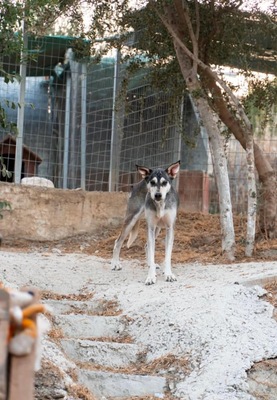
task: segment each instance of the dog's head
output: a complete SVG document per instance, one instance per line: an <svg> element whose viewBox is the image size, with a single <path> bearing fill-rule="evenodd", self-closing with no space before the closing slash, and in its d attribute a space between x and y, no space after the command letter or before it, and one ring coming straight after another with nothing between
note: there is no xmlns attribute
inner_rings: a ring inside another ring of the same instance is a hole
<svg viewBox="0 0 277 400"><path fill-rule="evenodd" d="M148 190L152 199L158 202L164 200L171 187L171 181L176 178L180 168L180 161L172 164L167 168L163 169L160 168L153 170L146 167L136 165L138 171L142 177L142 178L146 180Z"/></svg>

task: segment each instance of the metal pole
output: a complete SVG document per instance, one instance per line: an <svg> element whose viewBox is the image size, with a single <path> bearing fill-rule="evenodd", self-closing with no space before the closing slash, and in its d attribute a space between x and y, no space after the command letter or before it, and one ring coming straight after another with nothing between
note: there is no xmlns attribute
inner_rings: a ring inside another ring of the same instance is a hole
<svg viewBox="0 0 277 400"><path fill-rule="evenodd" d="M82 65L82 75L81 98L81 187L84 191L86 188L86 123L87 125L86 116L87 111L86 107L87 101L86 103L87 95L87 64L84 62Z"/></svg>
<svg viewBox="0 0 277 400"><path fill-rule="evenodd" d="M26 76L27 66L26 55L28 47L28 37L25 31L25 23L23 18L22 24L23 44L23 48L21 52L21 56L20 73L21 79L19 89L19 93L18 102L20 106L17 111L17 125L16 148L15 158L14 181L16 184L20 184L21 180L22 168L23 139L24 125L25 98L26 86Z"/></svg>
<svg viewBox="0 0 277 400"><path fill-rule="evenodd" d="M113 104L112 117L111 140L111 152L110 159L109 182L109 192L116 190L117 183L118 169L118 160L119 154L118 154L120 146L120 140L118 132L118 121L116 107L116 102L118 94L119 88L119 72L120 60L121 54L120 56L120 51L116 50L116 53L114 69L114 74L113 97Z"/></svg>
<svg viewBox="0 0 277 400"><path fill-rule="evenodd" d="M184 120L184 95L183 95L181 100L180 111L179 128L177 128L177 130L178 138L175 138L176 142L176 153L177 157L173 158L176 160L180 160L181 158L182 138L182 132ZM179 188L179 180L180 174L178 174L176 180L176 189L178 192ZM182 166L182 161L181 164Z"/></svg>
<svg viewBox="0 0 277 400"><path fill-rule="evenodd" d="M63 189L67 189L68 185L68 173L69 151L69 140L70 118L70 108L71 86L71 77L70 72L67 72L66 79L66 97L65 112L65 116L64 137L64 144L63 165Z"/></svg>

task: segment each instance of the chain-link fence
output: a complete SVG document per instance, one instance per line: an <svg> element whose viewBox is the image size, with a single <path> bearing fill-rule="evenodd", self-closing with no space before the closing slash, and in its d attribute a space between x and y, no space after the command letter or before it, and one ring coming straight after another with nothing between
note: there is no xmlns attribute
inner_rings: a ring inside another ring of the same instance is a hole
<svg viewBox="0 0 277 400"><path fill-rule="evenodd" d="M189 97L185 95L173 117L167 94L153 90L145 79L146 71L142 70L130 78L127 89L122 92L122 85L126 71L126 66L120 62L120 54L110 57L104 57L98 64L90 60L76 62L72 54L70 38L54 37L46 37L33 42L29 39L28 48L37 52L37 59L27 62L26 81L23 76L21 82L6 84L2 77L0 81L0 100L6 110L8 120L18 124L19 112L23 115L23 125L20 140L7 129L0 132L0 154L11 176L1 176L1 180L19 183L21 177L40 176L51 180L56 188L72 189L81 188L87 190L129 190L131 185L138 179L135 169L135 164L145 165L151 167L166 166L180 159L182 171L179 180L179 191L188 211L218 211L217 198L207 136L204 128L198 120L197 113ZM226 149L229 159L231 189L234 202L234 209L241 212L245 210L245 153L234 140L229 140ZM262 143L270 154L271 162L276 164L276 148L275 131L267 132L266 140ZM4 67L9 71L18 70L18 64L13 60L6 57ZM22 96L22 85L24 92L24 101L19 108L11 106ZM15 160L21 154L20 162ZM17 150L22 144L21 151Z"/></svg>

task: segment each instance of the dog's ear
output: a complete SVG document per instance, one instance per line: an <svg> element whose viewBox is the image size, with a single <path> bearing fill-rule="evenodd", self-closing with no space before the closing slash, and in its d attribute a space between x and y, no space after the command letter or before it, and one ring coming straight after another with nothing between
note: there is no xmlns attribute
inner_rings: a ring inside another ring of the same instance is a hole
<svg viewBox="0 0 277 400"><path fill-rule="evenodd" d="M136 165L138 173L139 172L143 179L146 179L152 172L152 170L146 167L141 166L137 165Z"/></svg>
<svg viewBox="0 0 277 400"><path fill-rule="evenodd" d="M173 179L176 177L179 171L180 167L180 161L176 162L170 165L166 170L167 174Z"/></svg>

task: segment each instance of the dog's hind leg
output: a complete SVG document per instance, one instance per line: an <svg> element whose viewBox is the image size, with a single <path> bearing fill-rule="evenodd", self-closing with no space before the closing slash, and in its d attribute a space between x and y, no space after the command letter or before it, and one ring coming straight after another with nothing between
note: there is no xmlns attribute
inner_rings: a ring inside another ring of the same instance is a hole
<svg viewBox="0 0 277 400"><path fill-rule="evenodd" d="M173 245L174 239L174 228L175 227L171 226L166 228L166 232L165 251L165 268L164 273L166 282L167 281L172 282L177 280L174 274L172 273L171 268L171 258Z"/></svg>
<svg viewBox="0 0 277 400"><path fill-rule="evenodd" d="M123 227L119 236L115 242L113 251L113 255L111 265L112 263L112 270L118 270L122 269L119 258L121 248L125 240L129 234L132 235L132 230L137 224L141 215L144 210L144 207L141 207L138 212L134 215L132 214L128 214L125 219L123 226Z"/></svg>
<svg viewBox="0 0 277 400"><path fill-rule="evenodd" d="M161 230L161 226L158 225L155 230L155 236L156 240L159 235Z"/></svg>
<svg viewBox="0 0 277 400"><path fill-rule="evenodd" d="M147 191L146 181L144 179L134 186L128 201L126 215L124 221L123 227L119 236L115 242L113 251L112 266L112 270L120 270L121 268L119 257L121 248L126 238L130 233L130 237L128 242L129 246L133 241L135 239L136 231L138 228L138 222L140 217L144 210L145 206L145 198ZM134 233L131 231L135 229Z"/></svg>
<svg viewBox="0 0 277 400"><path fill-rule="evenodd" d="M155 238L156 240L159 235L161 230L161 226L157 226L155 230ZM148 246L147 241L145 245L146 258L148 261ZM160 269L160 265L156 263L155 264L156 269Z"/></svg>
<svg viewBox="0 0 277 400"><path fill-rule="evenodd" d="M136 239L138 235L139 229L140 221L138 220L131 231L129 235L128 241L127 244L127 248L130 248L133 243Z"/></svg>
<svg viewBox="0 0 277 400"><path fill-rule="evenodd" d="M148 225L148 230L147 251L147 260L149 269L147 278L146 279L145 284L148 285L155 284L156 282L156 274L155 253L155 234L156 230L155 227L149 226Z"/></svg>

